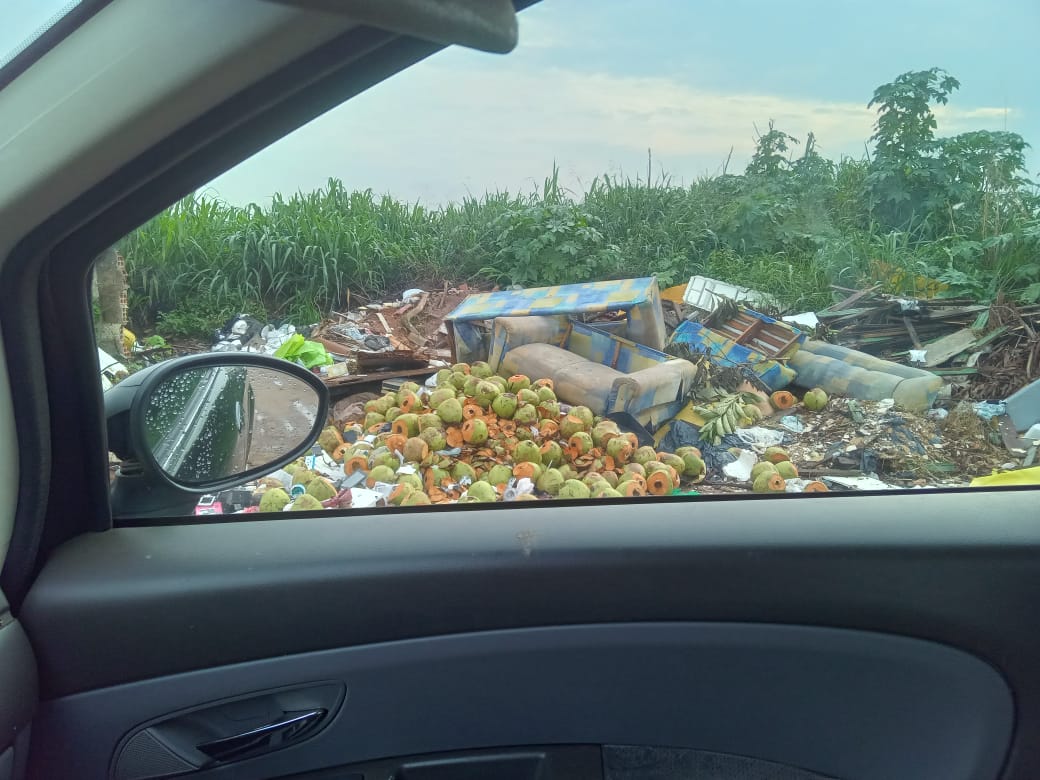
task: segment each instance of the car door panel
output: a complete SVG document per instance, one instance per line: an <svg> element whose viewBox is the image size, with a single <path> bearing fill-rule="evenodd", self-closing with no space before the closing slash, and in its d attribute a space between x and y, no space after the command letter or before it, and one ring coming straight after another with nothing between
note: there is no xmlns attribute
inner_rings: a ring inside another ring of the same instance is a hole
<svg viewBox="0 0 1040 780"><path fill-rule="evenodd" d="M763 500L664 503L634 523L629 505L610 505L307 517L248 522L122 528L73 540L56 551L29 594L23 616L34 638L45 684L39 745L62 744L106 767L118 741L141 724L184 708L279 686L338 679L349 689L342 715L310 742L255 761L260 770L233 776L262 777L383 757L490 746L568 743L666 745L733 752L856 777L925 777L917 765L886 763L885 755L956 757L964 777L996 777L1013 728L1013 756L1026 767L1036 760L1035 653L1030 603L1018 597L1039 580L1040 527L1027 490L983 493L770 499L800 501L797 521L767 516ZM825 628L850 630L867 647L856 657L880 663L889 644L925 640L929 660L870 677L858 663L824 674ZM709 653L720 621L744 624L745 647L773 647L785 636L810 637L775 676L781 655L771 651L727 673L737 651ZM877 766L818 763L831 745L836 755L874 756ZM703 677L683 680L679 658L696 658ZM942 658L955 656L976 672L943 671ZM87 717L99 738L72 745ZM598 630L608 632L568 650L568 642ZM683 639L660 640L669 623ZM34 756L34 762L60 759L50 751ZM989 683L964 689L973 674ZM984 501L990 516L981 524L978 503ZM618 683L643 678L645 690ZM944 719L970 712L959 725Z"/></svg>
<svg viewBox="0 0 1040 780"><path fill-rule="evenodd" d="M1004 759L1012 728L1013 706L1010 692L1000 675L979 659L939 644L866 632L794 626L671 622L549 627L425 638L283 657L126 684L47 702L36 722L41 744L64 746L34 755L34 775L65 778L76 768L90 778L104 776L115 746L157 715L261 687L340 679L348 692L341 714L308 741L241 763L237 777L269 777L378 758L518 744L605 744L664 745L751 756L836 777L941 780L994 778ZM223 777L237 761L197 775ZM140 780L145 776L122 774L118 780Z"/></svg>

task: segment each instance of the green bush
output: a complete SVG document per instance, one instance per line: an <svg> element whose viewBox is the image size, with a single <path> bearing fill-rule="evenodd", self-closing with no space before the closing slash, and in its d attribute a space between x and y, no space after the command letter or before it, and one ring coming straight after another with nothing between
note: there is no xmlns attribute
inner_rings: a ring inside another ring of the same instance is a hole
<svg viewBox="0 0 1040 780"><path fill-rule="evenodd" d="M121 245L129 273L131 318L136 328L174 337L205 337L236 312L245 311L262 318L308 323L358 300L396 294L405 288L443 281L535 286L656 274L663 287L681 283L694 274L705 274L770 292L791 309L820 308L832 300L831 284L851 287L876 279L880 266L904 273L900 292L917 295L917 277L936 279L948 285L947 295L969 295L985 301L1002 292L1030 302L1040 300L1040 196L1024 170L1026 142L1014 133L978 131L937 139L932 105L947 102L959 82L938 69L904 74L876 90L870 105L878 110L873 159L824 159L811 132L803 142L770 123L744 173L707 177L680 188L663 176L653 183L610 176L597 178L582 196L563 191L555 168L540 192L520 195L498 192L432 209L364 191L349 191L335 178L315 192L273 197L271 205L240 208L202 196L188 197L127 236Z"/></svg>

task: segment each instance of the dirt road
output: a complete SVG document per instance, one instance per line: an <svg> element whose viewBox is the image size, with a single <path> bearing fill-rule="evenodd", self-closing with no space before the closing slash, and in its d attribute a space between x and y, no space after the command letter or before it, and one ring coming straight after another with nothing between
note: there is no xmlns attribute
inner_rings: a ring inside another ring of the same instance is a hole
<svg viewBox="0 0 1040 780"><path fill-rule="evenodd" d="M248 468L254 468L273 461L303 442L313 427L318 406L318 400L314 391L302 381L280 372L266 369L249 368L249 381L253 387L255 408L251 447L248 458Z"/></svg>

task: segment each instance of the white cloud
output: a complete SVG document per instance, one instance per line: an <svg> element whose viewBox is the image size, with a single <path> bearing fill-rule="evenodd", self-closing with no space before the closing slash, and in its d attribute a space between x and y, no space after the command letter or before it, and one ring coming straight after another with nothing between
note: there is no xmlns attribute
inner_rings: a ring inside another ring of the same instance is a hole
<svg viewBox="0 0 1040 780"><path fill-rule="evenodd" d="M290 136L216 181L214 187L230 200L262 199L274 191L289 192L321 186L330 175L342 178L350 188L371 188L408 200L438 202L495 189L531 190L550 172L553 159L560 163L566 185L578 190L603 172L645 173L647 148L652 150L656 168L686 181L717 170L733 148L731 171L741 171L754 148L755 125L762 132L771 118L780 129L802 139L812 130L825 156L862 155L876 115L862 104L748 93L726 94L696 88L672 78L618 76L557 68L531 68L521 71L500 59L475 56L433 59L370 90ZM1005 114L1004 108L981 107L962 109L946 106L936 111L940 133L979 127L999 127Z"/></svg>

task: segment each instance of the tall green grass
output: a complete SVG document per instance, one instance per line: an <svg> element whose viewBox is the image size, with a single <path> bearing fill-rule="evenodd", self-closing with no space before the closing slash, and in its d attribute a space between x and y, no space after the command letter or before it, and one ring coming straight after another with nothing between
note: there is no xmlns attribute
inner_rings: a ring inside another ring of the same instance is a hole
<svg viewBox="0 0 1040 780"><path fill-rule="evenodd" d="M967 229L937 238L911 224L903 231L884 231L872 221L862 196L866 164L845 159L807 180L724 175L678 186L664 176L653 183L601 176L582 195L564 191L554 170L540 191L527 194L493 193L432 209L364 191L350 191L334 178L320 191L273 198L269 206L236 207L202 195L185 198L125 238L121 245L130 278L130 313L136 327L170 336L203 336L239 310L272 320L312 323L331 309L443 280L533 285L652 275L665 287L700 273L769 292L790 310L819 309L833 301L832 284L851 288L872 280L878 261L905 272L906 294L911 294L916 276L938 278L949 286L947 294L987 298L1001 291L1040 300L1040 219L1029 209L1003 219L997 229Z"/></svg>

